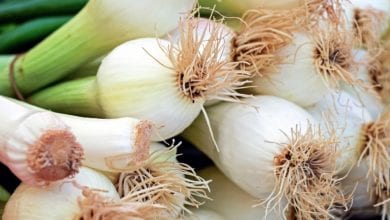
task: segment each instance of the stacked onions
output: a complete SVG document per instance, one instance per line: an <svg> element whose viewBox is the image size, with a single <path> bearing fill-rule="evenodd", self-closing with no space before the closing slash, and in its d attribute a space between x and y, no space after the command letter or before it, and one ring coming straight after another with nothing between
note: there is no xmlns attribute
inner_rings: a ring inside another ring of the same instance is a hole
<svg viewBox="0 0 390 220"><path fill-rule="evenodd" d="M385 31L390 5L374 1L368 3L319 0L260 3L255 7L251 1L234 13L242 14L242 26L235 31L224 24L222 20L199 18L190 15L180 20L176 29L168 28L162 38L143 37L120 43L106 55L87 65L73 65L58 75L63 75L72 69L77 71L64 81L33 93L27 100L28 104L0 96L0 102L7 106L2 113L13 117L0 116L7 124L0 125L0 158L23 182L12 195L5 209L4 219L42 218L46 213L35 209L34 198L42 195L42 207L50 207L51 200L61 200L52 208L66 207L55 215L67 219L210 219L329 219L342 218L350 214L350 209L372 209L374 213L390 217L390 114L389 103L390 79L388 46L381 37ZM180 144L167 147L154 141L164 141L179 134L211 159L216 167L201 171L201 178L189 165L176 161L176 149ZM210 196L205 192L209 190L208 179L212 180ZM33 207L24 211L23 206Z"/></svg>

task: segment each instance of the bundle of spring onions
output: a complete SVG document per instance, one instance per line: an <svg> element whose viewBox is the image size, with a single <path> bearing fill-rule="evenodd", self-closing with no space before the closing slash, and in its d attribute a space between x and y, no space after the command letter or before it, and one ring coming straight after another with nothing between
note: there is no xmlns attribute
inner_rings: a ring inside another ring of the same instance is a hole
<svg viewBox="0 0 390 220"><path fill-rule="evenodd" d="M2 220L39 219L98 219L102 220L121 219L151 220L156 219L246 220L265 219L308 220L351 219L356 215L369 219L375 217L384 220L390 218L390 45L390 2L386 0L311 0L265 1L163 0L145 1L117 0L71 0L59 8L52 5L57 1L38 0L10 1L0 3L0 62L0 162L21 181L20 185L5 189L1 201L3 208ZM19 53L15 45L23 45L24 33L37 29L43 30L27 50ZM17 19L11 19L19 13L24 13Z"/></svg>

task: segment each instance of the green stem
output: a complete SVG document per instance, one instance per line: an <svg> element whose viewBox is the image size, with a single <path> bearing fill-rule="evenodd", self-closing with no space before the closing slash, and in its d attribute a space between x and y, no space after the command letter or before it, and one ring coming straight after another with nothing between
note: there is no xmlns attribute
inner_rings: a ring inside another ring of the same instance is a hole
<svg viewBox="0 0 390 220"><path fill-rule="evenodd" d="M15 53L15 51L20 51L33 45L42 40L51 33L57 29L69 20L71 19L71 16L56 16L52 17L45 17L32 20L21 25L11 31L9 31L0 35L0 53Z"/></svg>
<svg viewBox="0 0 390 220"><path fill-rule="evenodd" d="M102 112L97 100L97 90L96 85L95 76L91 76L93 77L89 77L71 81L65 82L43 90L35 94L28 98L28 102L34 105L36 105L53 111L71 114L94 117L101 116Z"/></svg>
<svg viewBox="0 0 390 220"><path fill-rule="evenodd" d="M89 63L78 68L74 71L66 76L63 81L67 81L82 78L90 76L96 76L100 65L104 57L105 56L102 56Z"/></svg>
<svg viewBox="0 0 390 220"><path fill-rule="evenodd" d="M57 31L55 32L27 53L19 56L14 65L14 75L17 87L23 94L28 94L63 77L65 75L87 61L92 60L97 52L93 50L93 46L85 42L89 40L88 32L94 30L88 30L88 19L83 15L87 13L84 9L81 13ZM0 72L0 94L9 96L13 96L14 94L9 77L9 68L7 67Z"/></svg>
<svg viewBox="0 0 390 220"><path fill-rule="evenodd" d="M14 63L13 68L5 68L0 71L0 95L14 96L17 91L26 96L48 85L61 79L79 67L107 53L120 44L131 39L143 37L153 37L160 36L175 28L180 17L184 16L183 13L190 10L193 5L193 0L169 0L175 3L173 7L169 1L157 1L149 0L141 4L137 1L121 0L110 1L106 0L90 0L84 8L71 20L39 44L26 53L20 56ZM153 3L148 9L148 17L143 10L147 4ZM10 80L9 75L13 76L14 80ZM10 74L10 69L14 70ZM13 88L17 88L14 92Z"/></svg>
<svg viewBox="0 0 390 220"><path fill-rule="evenodd" d="M26 21L30 19L35 18L52 15L54 16L70 14L75 14L86 4L87 0L26 0L21 1L16 1L4 3L1 3L0 8L0 23L5 23Z"/></svg>

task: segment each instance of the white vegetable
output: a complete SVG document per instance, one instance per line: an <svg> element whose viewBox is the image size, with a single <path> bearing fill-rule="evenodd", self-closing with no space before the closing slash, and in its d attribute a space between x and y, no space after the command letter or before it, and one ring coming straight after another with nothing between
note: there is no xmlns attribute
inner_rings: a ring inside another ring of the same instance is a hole
<svg viewBox="0 0 390 220"><path fill-rule="evenodd" d="M105 57L99 69L96 77L68 82L44 90L36 94L29 99L31 103L58 111L72 113L112 118L129 116L153 121L158 131L152 136L152 140L159 141L172 137L183 131L196 117L202 111L205 100L214 99L236 101L238 97L243 96L234 90L246 83L247 73L236 68L239 63L220 60L220 51L224 50L224 42L219 39L221 35L219 29L211 30L207 40L204 35L193 35L197 27L194 23L182 21L180 32L180 43L176 44L154 38L142 38L121 44ZM65 102L57 100L67 100Z"/></svg>
<svg viewBox="0 0 390 220"><path fill-rule="evenodd" d="M152 133L152 122L127 117L111 119L86 118L63 114L55 113L57 117L61 119L72 131L84 150L84 160L82 165L101 170L114 172L118 167L126 167L128 163L132 163L146 159L149 155L150 138ZM18 108L44 110L28 104L9 99L14 101L13 106L19 105Z"/></svg>
<svg viewBox="0 0 390 220"><path fill-rule="evenodd" d="M146 202L165 207L165 211L160 213L165 216L169 216L171 220L182 216L185 212L189 212L188 207L198 207L202 204L198 199L203 199L208 198L205 191L208 190L208 182L196 175L192 167L185 164L177 162L176 157L176 147L167 148L163 145L158 143L153 143L151 146L150 158L137 164L129 164L128 168L117 169L121 172L115 183L120 196L124 201Z"/></svg>
<svg viewBox="0 0 390 220"><path fill-rule="evenodd" d="M13 173L22 181L30 185L42 185L46 184L69 177L73 177L78 172L83 156L83 150L74 134L71 130L60 118L49 112L29 110L18 105L0 96L0 158L1 162L8 166Z"/></svg>
<svg viewBox="0 0 390 220"><path fill-rule="evenodd" d="M366 177L372 179L374 187L371 188L378 200L377 202L383 205L384 215L386 215L390 194L390 147L390 111L385 111L378 119L373 120L366 109L359 104L359 102L345 92L334 95L323 100L309 111L318 119L323 111L329 111L336 126L335 132L341 141L339 145L341 155L338 159L337 165L341 173L345 173L353 165L357 163L359 166L365 163L368 168Z"/></svg>
<svg viewBox="0 0 390 220"><path fill-rule="evenodd" d="M308 212L316 213L320 216L328 216L329 214L323 207L337 201L344 204L342 196L336 186L337 180L333 179L336 140L333 138L323 139L310 125L316 126L316 121L305 110L294 104L280 98L268 96L257 96L252 99L246 99L243 104L233 103L225 103L211 107L207 110L211 126L214 132L216 141L219 147L219 152L214 148L207 129L207 125L201 116L188 128L184 131L183 136L212 159L217 166L227 177L244 190L255 197L265 199L268 209L274 208L282 198L287 200L289 205L294 206L298 213L296 215L304 218ZM318 176L306 177L311 172ZM317 196L320 190L323 195L321 198ZM316 161L313 167L306 165ZM304 173L304 169L312 170Z"/></svg>
<svg viewBox="0 0 390 220"><path fill-rule="evenodd" d="M273 95L284 98L303 106L308 106L317 102L329 92L329 88L339 88L342 81L353 85L357 84L353 73L354 65L352 58L352 43L350 42L349 35L338 26L328 24L317 27L310 28L310 31L303 27L304 25L296 21L292 15L286 12L273 12L262 10L249 12L246 18L247 25L242 32L238 34L234 42L235 47L234 56L236 60L245 61L247 64L240 67L250 71L254 78L249 92L255 94Z"/></svg>
<svg viewBox="0 0 390 220"><path fill-rule="evenodd" d="M21 220L27 219L31 220L54 219L59 219L63 220L68 219L76 219L81 213L81 208L78 201L83 201L82 190L74 185L71 181L64 183L57 183L45 188L36 188L25 184L21 184L12 195L6 205L2 219L7 220ZM103 191L95 191L105 197L116 200L120 200L113 184L103 175L97 172L87 168L81 168L79 173L75 177L75 182L80 185L88 187L92 189L102 190Z"/></svg>

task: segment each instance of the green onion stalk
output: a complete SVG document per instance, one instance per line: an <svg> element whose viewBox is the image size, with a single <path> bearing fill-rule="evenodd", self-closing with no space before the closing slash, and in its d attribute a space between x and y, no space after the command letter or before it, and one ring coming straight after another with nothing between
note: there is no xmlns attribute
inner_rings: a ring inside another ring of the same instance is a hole
<svg viewBox="0 0 390 220"><path fill-rule="evenodd" d="M162 35L176 27L181 17L186 15L190 12L194 5L194 0L181 0L157 1L153 0L141 1L118 0L114 1L104 0L91 0L75 17L39 44L26 53L17 55L14 59L0 70L0 94L10 96L22 96L33 92L49 84L62 78L80 66L89 62L108 52L118 45L128 40L136 38L151 36L153 37Z"/></svg>

